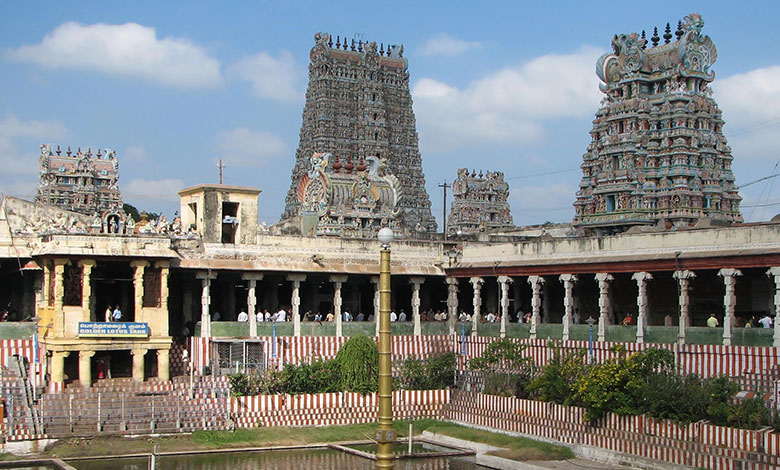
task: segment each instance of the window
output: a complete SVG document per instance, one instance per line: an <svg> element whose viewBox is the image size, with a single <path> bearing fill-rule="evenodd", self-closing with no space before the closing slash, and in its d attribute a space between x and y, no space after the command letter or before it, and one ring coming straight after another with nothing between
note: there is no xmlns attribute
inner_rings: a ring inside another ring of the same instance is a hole
<svg viewBox="0 0 780 470"><path fill-rule="evenodd" d="M607 212L611 212L615 211L615 196L613 195L610 195L606 196L606 210Z"/></svg>
<svg viewBox="0 0 780 470"><path fill-rule="evenodd" d="M222 243L229 243L234 244L238 228L238 221L237 214L238 216L239 203L233 202L222 202L222 234L221 239Z"/></svg>

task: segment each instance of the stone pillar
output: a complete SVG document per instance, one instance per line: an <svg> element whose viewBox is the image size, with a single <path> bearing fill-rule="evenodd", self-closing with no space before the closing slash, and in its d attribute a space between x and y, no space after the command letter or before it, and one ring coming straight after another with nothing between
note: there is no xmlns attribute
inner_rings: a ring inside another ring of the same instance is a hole
<svg viewBox="0 0 780 470"><path fill-rule="evenodd" d="M49 273L52 269L48 261L42 261L41 267L43 276L42 277L40 299L40 306L44 307L49 305L49 289L50 277Z"/></svg>
<svg viewBox="0 0 780 470"><path fill-rule="evenodd" d="M292 282L291 307L291 313L294 331L294 336L301 336L300 300L300 285L306 278L306 274L290 274L286 278Z"/></svg>
<svg viewBox="0 0 780 470"><path fill-rule="evenodd" d="M170 381L170 351L167 349L158 349L157 352L158 379L162 381Z"/></svg>
<svg viewBox="0 0 780 470"><path fill-rule="evenodd" d="M775 311L774 318L773 347L780 347L780 267L772 267L766 272L767 276L771 277L775 286L775 293L773 298Z"/></svg>
<svg viewBox="0 0 780 470"><path fill-rule="evenodd" d="M636 343L644 343L644 330L647 325L647 281L652 280L653 276L647 272L637 272L632 275L632 279L636 281L638 289L637 300L638 313L636 321L637 330L636 331Z"/></svg>
<svg viewBox="0 0 780 470"><path fill-rule="evenodd" d="M678 302L679 306L678 337L678 344L685 344L686 340L686 328L690 326L689 307L689 292L690 280L696 277L695 273L693 271L685 270L678 270L673 273L673 277L678 280L679 290L679 298Z"/></svg>
<svg viewBox="0 0 780 470"><path fill-rule="evenodd" d="M55 316L54 325L55 329L54 336L65 337L65 327L63 305L64 307L64 266L70 263L70 261L66 259L55 259L54 262L55 277L54 296L54 302Z"/></svg>
<svg viewBox="0 0 780 470"><path fill-rule="evenodd" d="M372 276L371 281L374 285L374 297L373 302L374 310L375 336L378 337L379 335L379 329L380 323L379 318L380 299L379 282L379 276Z"/></svg>
<svg viewBox="0 0 780 470"><path fill-rule="evenodd" d="M201 322L200 337L211 337L210 301L211 303L210 294L210 290L211 280L216 278L217 274L210 271L200 271L196 273L196 278L201 280L202 289L201 304L202 309L201 318Z"/></svg>
<svg viewBox="0 0 780 470"><path fill-rule="evenodd" d="M735 291L736 277L742 275L741 271L736 269L721 269L718 273L723 279L725 287L724 304L723 337L723 345L732 345L732 330L735 318L734 315L735 311L736 297Z"/></svg>
<svg viewBox="0 0 780 470"><path fill-rule="evenodd" d="M609 292L609 283L615 278L608 273L597 273L595 278L598 282L599 290L599 311L598 334L598 341L601 342L605 341L605 327L609 320L610 303Z"/></svg>
<svg viewBox="0 0 780 470"><path fill-rule="evenodd" d="M527 282L532 286L532 298L531 302L532 308L532 312L530 330L530 339L537 339L537 327L540 318L541 300L541 295L542 287L546 280L541 276L529 276Z"/></svg>
<svg viewBox="0 0 780 470"><path fill-rule="evenodd" d="M91 381L92 377L91 370L91 358L95 355L95 351L79 351L79 381L81 386L85 388L91 387Z"/></svg>
<svg viewBox="0 0 780 470"><path fill-rule="evenodd" d="M341 289L343 283L347 281L347 275L331 275L330 280L334 285L334 298L333 302L334 310L334 315L336 323L336 337L342 337L342 324L343 322L341 308L342 304Z"/></svg>
<svg viewBox="0 0 780 470"><path fill-rule="evenodd" d="M133 381L138 382L142 382L145 380L144 371L144 359L146 354L149 350L141 348L142 349L135 349L131 351L133 357L132 362L132 375Z"/></svg>
<svg viewBox="0 0 780 470"><path fill-rule="evenodd" d="M82 321L87 322L91 321L92 294L91 283L91 271L96 264L95 260L85 259L77 262L82 269ZM102 321L104 319L100 318L96 320Z"/></svg>
<svg viewBox="0 0 780 470"><path fill-rule="evenodd" d="M168 281L170 273L170 263L167 261L160 261L154 263L154 267L160 269L160 306L161 310L168 314L168 302L169 290Z"/></svg>
<svg viewBox="0 0 780 470"><path fill-rule="evenodd" d="M472 326L471 336L477 336L478 334L479 324L481 316L481 305L482 301L481 296L481 288L485 281L480 277L471 277L470 282L473 288L473 303Z"/></svg>
<svg viewBox="0 0 780 470"><path fill-rule="evenodd" d="M578 279L576 275L572 274L561 274L559 277L559 281L563 283L565 292L564 299L564 315L562 321L563 332L562 335L562 340L566 341L569 340L570 332L570 325L572 324L573 318L574 300L573 293L574 285Z"/></svg>
<svg viewBox="0 0 780 470"><path fill-rule="evenodd" d="M51 357L51 381L55 383L64 383L64 360L71 353L68 351L53 351Z"/></svg>
<svg viewBox="0 0 780 470"><path fill-rule="evenodd" d="M420 312L420 290L421 284L425 282L425 277L411 277L409 280L413 287L412 294L412 299L411 303L412 307L412 314L414 325L414 329L413 334L417 336L421 335Z"/></svg>
<svg viewBox="0 0 780 470"><path fill-rule="evenodd" d="M506 337L506 326L509 314L509 286L514 280L508 276L499 276L497 279L501 289L501 296L500 305L501 309L500 330L500 337L502 338Z"/></svg>
<svg viewBox="0 0 780 470"><path fill-rule="evenodd" d="M145 261L136 260L130 262L130 266L134 268L133 284L134 288L134 322L144 322L143 313L143 306L144 286L143 279L145 268L149 263ZM128 320L124 319L122 320L126 321Z"/></svg>
<svg viewBox="0 0 780 470"><path fill-rule="evenodd" d="M457 321L458 315L458 279L453 277L447 277L445 280L448 290L447 304L448 314L448 323L449 335L456 335L455 326Z"/></svg>
<svg viewBox="0 0 780 470"><path fill-rule="evenodd" d="M247 305L247 309L250 337L257 337L256 301L256 282L263 279L263 273L244 273L241 278L248 282Z"/></svg>

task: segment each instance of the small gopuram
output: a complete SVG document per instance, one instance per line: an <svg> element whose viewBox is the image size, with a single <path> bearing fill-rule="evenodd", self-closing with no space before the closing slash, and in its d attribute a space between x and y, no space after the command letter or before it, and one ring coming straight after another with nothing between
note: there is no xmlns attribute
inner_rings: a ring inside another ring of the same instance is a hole
<svg viewBox="0 0 780 470"><path fill-rule="evenodd" d="M743 221L738 208L740 200L731 167L732 155L723 132L724 122L709 85L715 77L710 68L717 58L717 51L711 39L700 32L704 24L700 15L693 13L679 22L674 37L667 23L662 45L656 27L649 45L644 32L616 35L612 41L613 53L598 58L596 70L605 96L593 122L591 141L583 158L581 183L576 195L574 225L584 228L619 232L636 225L659 225L666 228L691 226L701 219L725 224Z"/></svg>
<svg viewBox="0 0 780 470"><path fill-rule="evenodd" d="M350 41L339 36L334 40L328 33L317 33L310 53L309 80L295 165L292 171L292 180L280 226L285 233L356 235L372 230L383 220L401 233L436 232L436 223L430 211L431 203L425 187L409 84L408 62L403 56L403 46L377 46L376 42Z"/></svg>
<svg viewBox="0 0 780 470"><path fill-rule="evenodd" d="M504 180L503 172L475 172L464 168L458 170L458 176L451 186L454 198L448 218L447 231L449 235L490 231L501 229L514 228L513 222L508 201L509 186Z"/></svg>
<svg viewBox="0 0 780 470"><path fill-rule="evenodd" d="M91 216L121 209L123 205L118 185L119 166L115 151L98 149L94 156L90 148L85 153L79 148L75 154L68 148L64 155L59 146L54 151L50 145L41 145L41 153L39 159L40 178L35 201L69 211Z"/></svg>

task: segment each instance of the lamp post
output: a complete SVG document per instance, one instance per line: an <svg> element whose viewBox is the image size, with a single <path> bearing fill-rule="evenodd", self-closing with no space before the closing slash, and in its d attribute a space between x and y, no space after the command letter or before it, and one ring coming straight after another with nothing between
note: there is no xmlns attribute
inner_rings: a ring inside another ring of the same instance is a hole
<svg viewBox="0 0 780 470"><path fill-rule="evenodd" d="M375 439L377 443L376 464L376 469L392 469L394 465L394 456L392 450L392 446L396 436L393 428L392 401L391 338L390 318L391 300L390 263L390 244L393 240L394 236L392 229L385 227L378 232L378 239L381 244L380 261L379 292L380 296L379 319L379 337L378 354L379 358L378 397L378 426L375 433Z"/></svg>
<svg viewBox="0 0 780 470"><path fill-rule="evenodd" d="M589 326L590 333L589 338L589 364L592 364L594 356L593 349L593 325L597 322L590 315L586 321Z"/></svg>

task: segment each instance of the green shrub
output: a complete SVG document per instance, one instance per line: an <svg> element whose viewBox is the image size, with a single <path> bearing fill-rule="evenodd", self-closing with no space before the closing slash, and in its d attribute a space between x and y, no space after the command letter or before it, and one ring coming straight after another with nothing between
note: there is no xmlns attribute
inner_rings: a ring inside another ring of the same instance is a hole
<svg viewBox="0 0 780 470"><path fill-rule="evenodd" d="M587 373L578 379L574 385L574 399L582 403L586 408L585 418L589 421L598 420L608 412L633 415L640 414L644 411L644 400L642 394L656 375L672 370L674 362L672 353L666 350L650 348L627 357L623 346L616 346L612 350L621 354L618 357L590 367Z"/></svg>
<svg viewBox="0 0 780 470"><path fill-rule="evenodd" d="M532 358L523 356L526 346L518 344L507 338L490 343L482 355L469 361L469 369L482 373L484 384L484 393L505 396L514 396L518 398L524 398L528 396L526 388L535 375L534 363Z"/></svg>
<svg viewBox="0 0 780 470"><path fill-rule="evenodd" d="M377 345L373 339L365 335L358 335L352 337L342 345L335 359L341 371L340 389L364 394L378 391L378 352Z"/></svg>
<svg viewBox="0 0 780 470"><path fill-rule="evenodd" d="M231 387L231 396L247 396L262 395L284 393L281 375L282 374L272 369L268 369L254 374L245 374L241 373L228 375Z"/></svg>
<svg viewBox="0 0 780 470"><path fill-rule="evenodd" d="M574 390L574 384L587 372L586 354L584 350L572 350L562 351L559 344L551 341L549 345L553 352L553 357L537 376L531 382L526 388L531 397L543 401L550 401L560 404L573 404Z"/></svg>
<svg viewBox="0 0 780 470"><path fill-rule="evenodd" d="M306 394L335 392L340 391L339 383L340 375L340 368L338 363L334 360L324 361L320 360L316 360L310 363L302 363L298 365L286 364L281 373L281 377L282 389L284 393L293 394Z"/></svg>
<svg viewBox="0 0 780 470"><path fill-rule="evenodd" d="M454 382L454 375L457 358L456 353L450 352L439 355L430 357L424 360L411 357L402 362L400 374L397 381L397 388L412 390L426 390L447 388L453 386Z"/></svg>

